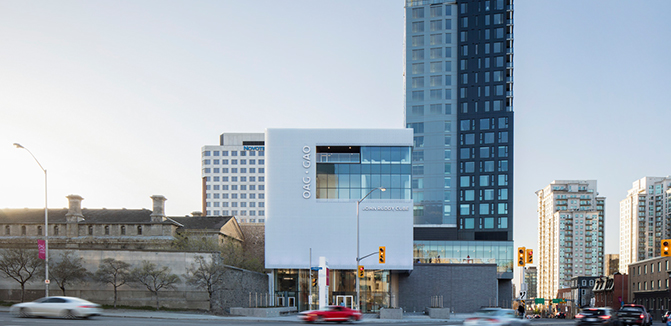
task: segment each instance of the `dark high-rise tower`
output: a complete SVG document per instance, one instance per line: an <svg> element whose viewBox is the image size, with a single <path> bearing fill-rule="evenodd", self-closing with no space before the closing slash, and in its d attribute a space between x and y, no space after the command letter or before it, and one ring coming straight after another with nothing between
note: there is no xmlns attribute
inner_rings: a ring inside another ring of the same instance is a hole
<svg viewBox="0 0 671 326"><path fill-rule="evenodd" d="M415 259L422 262L448 262L452 259L471 259L475 263L497 263L500 282L511 282L513 263L513 45L513 0L406 0L405 75L405 114L407 127L414 128L413 172L414 226Z"/></svg>

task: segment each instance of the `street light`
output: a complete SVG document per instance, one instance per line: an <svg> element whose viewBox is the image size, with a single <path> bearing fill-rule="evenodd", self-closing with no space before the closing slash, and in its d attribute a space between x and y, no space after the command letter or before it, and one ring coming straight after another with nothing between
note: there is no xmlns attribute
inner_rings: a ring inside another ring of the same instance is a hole
<svg viewBox="0 0 671 326"><path fill-rule="evenodd" d="M48 244L48 212L47 189L47 170L43 168L39 161L35 157L30 150L17 143L12 144L17 148L26 150L33 158L37 163L44 173L44 181L45 185L44 188L45 192L44 194L45 198L44 217L44 228L45 250L45 285L46 287L45 292L45 296L48 297L49 295L49 282L48 284L49 276L49 267Z"/></svg>
<svg viewBox="0 0 671 326"><path fill-rule="evenodd" d="M357 272L355 272L356 283L357 303L357 309L361 310L360 303L360 283L358 274L358 267L360 264L361 259L360 256L360 250L359 245L360 241L359 234L359 209L360 203L370 195L373 191L377 190L386 191L385 187L380 187L373 189L367 193L364 197L357 201L357 247L356 264L356 268Z"/></svg>

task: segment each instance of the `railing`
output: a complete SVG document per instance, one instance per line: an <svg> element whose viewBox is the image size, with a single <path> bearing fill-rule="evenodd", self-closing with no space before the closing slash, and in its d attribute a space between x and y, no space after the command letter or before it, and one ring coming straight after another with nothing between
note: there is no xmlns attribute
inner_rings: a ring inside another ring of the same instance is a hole
<svg viewBox="0 0 671 326"><path fill-rule="evenodd" d="M443 308L443 297L442 295L440 296L431 296L431 308Z"/></svg>
<svg viewBox="0 0 671 326"><path fill-rule="evenodd" d="M317 163L360 163L360 153L317 153L317 157L316 159Z"/></svg>

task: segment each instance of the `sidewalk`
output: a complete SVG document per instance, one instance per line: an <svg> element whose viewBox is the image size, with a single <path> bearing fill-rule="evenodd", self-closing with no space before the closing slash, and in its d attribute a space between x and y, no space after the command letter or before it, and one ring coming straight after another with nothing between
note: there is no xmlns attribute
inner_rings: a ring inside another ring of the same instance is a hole
<svg viewBox="0 0 671 326"><path fill-rule="evenodd" d="M217 320L262 321L285 322L295 322L299 320L298 314L294 314L285 316L267 318L236 316L219 316L213 315L203 312L187 312L156 311L146 310L118 309L104 309L101 316L120 318L140 318L163 319L186 320ZM419 314L404 314L403 319L379 319L377 314L364 314L364 318L359 323L430 323L461 324L465 318L465 314L455 314L449 319L430 319L428 316ZM0 312L9 312L9 307L1 306Z"/></svg>

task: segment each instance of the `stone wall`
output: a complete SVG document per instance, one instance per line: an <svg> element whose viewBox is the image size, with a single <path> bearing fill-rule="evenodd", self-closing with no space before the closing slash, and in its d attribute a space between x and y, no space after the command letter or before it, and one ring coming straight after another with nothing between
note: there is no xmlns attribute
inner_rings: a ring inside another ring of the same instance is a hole
<svg viewBox="0 0 671 326"><path fill-rule="evenodd" d="M268 296L269 288L268 275L261 273L253 272L233 267L227 269L225 278L228 280L213 296L213 312L219 314L226 314L230 313L230 307L244 307L244 308L265 306L265 300Z"/></svg>
<svg viewBox="0 0 671 326"><path fill-rule="evenodd" d="M95 272L103 259L112 258L127 262L134 267L140 265L144 259L160 266L168 266L173 274L177 274L181 279L175 290L164 290L159 292L160 305L167 308L196 309L208 310L210 306L207 291L186 284L186 270L195 260L197 256L204 256L207 260L212 259L212 253L208 252L139 251L127 250L73 250L76 256L82 256L84 263L84 267L90 272ZM248 307L248 292L268 293L268 278L265 274L253 272L229 266L225 283L220 285L222 289L214 300L215 312L225 312L230 306ZM73 285L67 289L66 295L80 297L101 304L113 305L113 287L92 281L87 283ZM118 289L118 305L137 306L155 306L155 299L144 287L125 285ZM4 275L0 275L0 300L16 302L20 301L20 284ZM34 281L26 285L26 301L30 301L44 296L45 287L43 283L44 274L40 274ZM50 260L58 260L63 250L49 250ZM61 291L53 282L50 288L50 295L62 295Z"/></svg>
<svg viewBox="0 0 671 326"><path fill-rule="evenodd" d="M452 309L456 313L468 313L473 312L482 307L493 305L496 301L499 284L495 264L415 264L412 271L409 275L399 274L399 307L408 312L421 312L431 305L431 296L442 296L443 307Z"/></svg>

